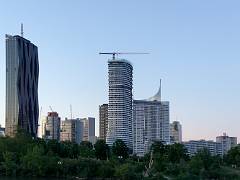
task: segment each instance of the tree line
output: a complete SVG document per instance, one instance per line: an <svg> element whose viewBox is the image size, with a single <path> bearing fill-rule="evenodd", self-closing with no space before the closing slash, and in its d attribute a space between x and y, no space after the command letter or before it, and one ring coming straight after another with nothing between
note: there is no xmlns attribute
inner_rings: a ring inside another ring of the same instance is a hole
<svg viewBox="0 0 240 180"><path fill-rule="evenodd" d="M201 179L240 179L240 146L234 147L224 157L216 156L212 156L205 148L192 157L188 156L187 151L182 144L165 145L160 142L154 142L149 153L143 157L139 157L130 154L129 150L123 141L117 139L111 148L106 144L104 140L99 140L93 145L89 142L84 141L79 144L68 142L60 142L53 140L33 139L23 132L18 132L15 138L5 137L0 137L0 176L5 176L56 177L72 178L77 177L81 178L116 179L184 179L188 180Z"/></svg>

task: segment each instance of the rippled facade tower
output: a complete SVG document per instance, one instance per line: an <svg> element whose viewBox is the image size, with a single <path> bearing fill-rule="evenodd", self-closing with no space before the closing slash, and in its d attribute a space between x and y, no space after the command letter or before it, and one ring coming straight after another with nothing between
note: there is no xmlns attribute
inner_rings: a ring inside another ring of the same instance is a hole
<svg viewBox="0 0 240 180"><path fill-rule="evenodd" d="M132 135L132 80L133 76L132 74L133 68L131 64L127 60L119 59L113 59L108 61L108 70L109 92L108 115L108 127L106 140L107 144L111 146L118 139L123 140L128 147L128 148L132 149L133 144Z"/></svg>
<svg viewBox="0 0 240 180"><path fill-rule="evenodd" d="M38 97L38 81L39 71L38 52L38 48L32 43L28 40L20 36L16 36L6 35L6 117L5 128L6 135L12 137L15 135L18 128L22 129L29 133L33 137L37 137L38 121L39 112Z"/></svg>

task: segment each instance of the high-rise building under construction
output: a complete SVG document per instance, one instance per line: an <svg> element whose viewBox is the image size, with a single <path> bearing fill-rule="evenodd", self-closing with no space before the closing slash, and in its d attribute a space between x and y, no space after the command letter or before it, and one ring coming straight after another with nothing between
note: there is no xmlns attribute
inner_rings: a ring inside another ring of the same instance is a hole
<svg viewBox="0 0 240 180"><path fill-rule="evenodd" d="M132 74L133 68L130 62L126 60L122 59L116 59L114 58L108 61L108 78L109 88L108 119L108 125L106 141L108 145L112 146L113 143L118 139L124 141L128 148L132 149L133 142L132 139L132 84L133 76Z"/></svg>

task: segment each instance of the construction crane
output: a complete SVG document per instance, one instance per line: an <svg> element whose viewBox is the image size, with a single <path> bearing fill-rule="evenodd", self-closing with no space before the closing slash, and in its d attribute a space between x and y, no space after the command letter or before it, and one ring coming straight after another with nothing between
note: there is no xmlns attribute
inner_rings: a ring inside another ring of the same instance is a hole
<svg viewBox="0 0 240 180"><path fill-rule="evenodd" d="M41 119L42 109L42 105L40 108L39 119ZM41 126L39 123L38 126Z"/></svg>
<svg viewBox="0 0 240 180"><path fill-rule="evenodd" d="M132 54L130 55L137 54L148 54L150 53L145 53L131 52L124 52L126 53L122 52L101 52L98 54L103 55L110 55L108 54L112 55L112 59L115 60L116 58L116 56L123 54Z"/></svg>
<svg viewBox="0 0 240 180"><path fill-rule="evenodd" d="M53 112L54 112L51 106L49 106L49 107L52 113Z"/></svg>

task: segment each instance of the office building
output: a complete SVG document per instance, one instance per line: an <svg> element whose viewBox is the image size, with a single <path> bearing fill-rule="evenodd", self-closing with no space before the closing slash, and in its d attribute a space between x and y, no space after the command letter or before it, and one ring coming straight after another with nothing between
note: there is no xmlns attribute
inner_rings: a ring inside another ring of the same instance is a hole
<svg viewBox="0 0 240 180"><path fill-rule="evenodd" d="M61 122L60 117L59 117L57 112L48 112L48 116L43 119L41 129L42 127L42 138L45 139L54 139L58 141L60 141L60 124Z"/></svg>
<svg viewBox="0 0 240 180"><path fill-rule="evenodd" d="M217 142L212 141L200 140L189 140L191 141L183 142L183 143L187 150L189 155L192 156L194 156L197 152L201 150L206 149L210 152L211 155L218 155L223 156L223 153L222 144Z"/></svg>
<svg viewBox="0 0 240 180"><path fill-rule="evenodd" d="M38 48L32 43L28 40L24 38L17 35L16 36L6 35L6 110L5 129L6 136L10 136L12 137L15 135L18 128L23 129L33 137L37 137L38 123L39 110L38 101L38 79L39 73L38 52Z"/></svg>
<svg viewBox="0 0 240 180"><path fill-rule="evenodd" d="M82 118L80 119L83 124L83 141L88 141L92 143L93 145L96 141L95 132L95 118L91 117L87 117L89 118Z"/></svg>
<svg viewBox="0 0 240 180"><path fill-rule="evenodd" d="M172 121L174 122L170 123L170 143L181 143L182 141L182 124L181 126L180 122L176 121Z"/></svg>
<svg viewBox="0 0 240 180"><path fill-rule="evenodd" d="M118 139L119 139L125 142L129 149L132 149L133 142L132 135L132 81L133 77L132 73L133 69L132 65L127 60L121 59L116 59L114 58L108 61L108 78L109 88L108 119L108 128L107 133L106 142L110 147Z"/></svg>
<svg viewBox="0 0 240 180"><path fill-rule="evenodd" d="M80 144L80 143L83 139L83 122L79 119L68 119L66 118L65 120L61 122L61 126L60 139L62 141L67 141L74 142Z"/></svg>
<svg viewBox="0 0 240 180"><path fill-rule="evenodd" d="M102 104L104 105L100 105L99 108L99 138L105 140L106 140L107 131L108 127L108 104Z"/></svg>
<svg viewBox="0 0 240 180"><path fill-rule="evenodd" d="M231 137L227 136L226 132L225 134L224 132L222 136L217 136L216 138L216 142L221 143L222 145L224 155L225 154L232 148L236 146L237 146L237 137Z"/></svg>
<svg viewBox="0 0 240 180"><path fill-rule="evenodd" d="M154 96L148 99L144 100L134 100L133 103L133 153L137 155L138 156L143 156L148 152L149 152L151 146L154 141L161 141L166 144L170 144L169 123L169 102L167 101L161 101L161 88L160 86L158 93Z"/></svg>

